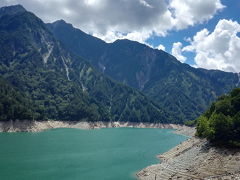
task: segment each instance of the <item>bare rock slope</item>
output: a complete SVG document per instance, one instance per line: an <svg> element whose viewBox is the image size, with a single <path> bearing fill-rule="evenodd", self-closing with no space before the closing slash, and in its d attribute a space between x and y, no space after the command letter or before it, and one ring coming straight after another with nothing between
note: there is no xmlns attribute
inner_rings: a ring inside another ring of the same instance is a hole
<svg viewBox="0 0 240 180"><path fill-rule="evenodd" d="M117 127L124 127L145 128L153 128L176 129L181 133L186 131L190 132L186 126L174 124L151 123L146 123L124 122L108 122L98 121L94 122L80 121L55 121L51 120L47 121L30 121L26 120L24 121L12 121L0 122L0 132L39 132L45 130L56 128L67 128L88 129L106 128Z"/></svg>
<svg viewBox="0 0 240 180"><path fill-rule="evenodd" d="M230 150L212 147L205 139L199 139L194 137L182 143L171 150L159 156L158 157L162 160L161 164L152 165L144 169L137 174L138 178L142 180L165 180L169 179L173 180L177 179L182 180L201 179L216 180L240 179L240 151L235 149L236 150Z"/></svg>

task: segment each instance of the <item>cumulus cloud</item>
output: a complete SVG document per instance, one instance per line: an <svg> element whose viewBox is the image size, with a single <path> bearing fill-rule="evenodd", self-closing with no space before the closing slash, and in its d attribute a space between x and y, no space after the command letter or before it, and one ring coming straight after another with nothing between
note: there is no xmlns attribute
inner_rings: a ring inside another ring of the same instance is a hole
<svg viewBox="0 0 240 180"><path fill-rule="evenodd" d="M213 32L209 32L206 28L197 33L196 34L191 41L189 46L184 47L181 51L188 51L196 53L195 60L196 65L203 68L210 69L216 69L233 72L240 72L240 37L237 35L240 31L240 25L238 22L230 20L223 19L218 22Z"/></svg>
<svg viewBox="0 0 240 180"><path fill-rule="evenodd" d="M221 0L206 0L208 1L200 0L171 0L170 3L170 8L172 8L172 12L175 17L175 24L177 29L182 29L188 27L189 25L193 25L197 23L201 23L208 20L212 18L217 11L223 9L225 6L221 4Z"/></svg>
<svg viewBox="0 0 240 180"><path fill-rule="evenodd" d="M176 57L179 61L183 63L184 62L186 61L186 57L182 55L182 51L183 53L182 48L182 43L180 42L175 42L177 43L173 43L172 51L172 55Z"/></svg>
<svg viewBox="0 0 240 180"><path fill-rule="evenodd" d="M0 6L16 4L21 4L28 10L33 12L46 22L51 22L59 19L63 19L86 32L101 38L106 41L111 42L117 39L126 38L144 43L152 34L159 36L165 36L169 30L185 28L212 18L216 13L224 7L219 0L209 0L205 1L201 0L167 0L169 1L163 0L0 0Z"/></svg>
<svg viewBox="0 0 240 180"><path fill-rule="evenodd" d="M161 44L159 44L156 48L156 49L165 51L165 46Z"/></svg>

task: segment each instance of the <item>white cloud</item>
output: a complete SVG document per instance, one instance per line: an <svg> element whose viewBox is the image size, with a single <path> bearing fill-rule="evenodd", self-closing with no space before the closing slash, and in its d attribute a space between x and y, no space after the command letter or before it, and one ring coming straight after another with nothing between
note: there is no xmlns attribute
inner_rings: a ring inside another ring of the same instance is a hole
<svg viewBox="0 0 240 180"><path fill-rule="evenodd" d="M109 30L109 31L105 32L107 33L103 35L98 33L93 33L92 35L96 37L98 37L106 41L107 42L112 42L116 40L117 39L129 39L135 41L137 41L141 43L145 43L146 45L145 40L147 39L151 36L151 32L147 31L136 31L130 32L126 34L122 34L122 33Z"/></svg>
<svg viewBox="0 0 240 180"><path fill-rule="evenodd" d="M230 20L223 19L218 22L213 32L211 33L206 29L202 30L195 35L190 43L190 45L183 48L182 50L185 51L196 52L195 61L196 65L203 68L210 69L216 69L233 72L240 72L240 37L236 34L240 32L240 25L238 22Z"/></svg>
<svg viewBox="0 0 240 180"><path fill-rule="evenodd" d="M156 48L156 49L165 51L165 46L164 46L161 44L159 44Z"/></svg>
<svg viewBox="0 0 240 180"><path fill-rule="evenodd" d="M183 53L182 48L182 43L180 42L175 42L177 43L173 43L172 51L172 55L176 57L179 61L183 63L184 62L186 61L186 57L182 55L182 51Z"/></svg>
<svg viewBox="0 0 240 180"><path fill-rule="evenodd" d="M159 0L0 0L0 6L16 4L21 4L28 10L33 12L46 22L51 22L59 19L63 19L68 22L73 24L76 27L88 33L93 34L102 39L111 42L119 38L127 38L141 42L145 42L152 34L156 34L158 36L166 36L169 30L178 29L183 29L212 18L217 12L223 8L223 6L219 0Z"/></svg>
<svg viewBox="0 0 240 180"><path fill-rule="evenodd" d="M193 25L197 23L201 23L208 20L212 18L216 12L224 8L225 6L221 4L221 0L170 0L170 6L172 9L173 14L175 17L175 25L177 29L183 29L189 26L189 25Z"/></svg>
<svg viewBox="0 0 240 180"><path fill-rule="evenodd" d="M154 8L144 0L139 0L139 2L145 6L152 8Z"/></svg>

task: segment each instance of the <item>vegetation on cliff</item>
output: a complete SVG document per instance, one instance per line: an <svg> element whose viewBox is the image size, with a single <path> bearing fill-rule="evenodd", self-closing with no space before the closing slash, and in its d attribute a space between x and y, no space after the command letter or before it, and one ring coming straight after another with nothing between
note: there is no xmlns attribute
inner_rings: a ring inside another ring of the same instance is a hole
<svg viewBox="0 0 240 180"><path fill-rule="evenodd" d="M9 99L8 103L13 102L10 109L4 105L4 111L1 112L2 120L28 119L49 120L70 120L75 121L79 120L96 121L121 121L144 122L169 122L176 119L141 93L135 89L114 81L96 70L87 62L79 56L75 56L63 47L60 42L55 39L53 35L42 21L33 14L27 11L21 5L0 8L0 76L13 87L14 93L7 92L3 91L3 95ZM31 110L26 106L26 112L24 116L16 115L12 116L11 113L15 103L19 107L24 108L26 101L31 101L34 105L34 116L30 116L27 110ZM21 94L24 100L20 100L14 94Z"/></svg>
<svg viewBox="0 0 240 180"><path fill-rule="evenodd" d="M1 78L0 79L0 121L6 121L10 119L14 120L16 119L23 120L30 119L34 118L34 112L33 107L31 103L23 94L19 93L16 89Z"/></svg>
<svg viewBox="0 0 240 180"><path fill-rule="evenodd" d="M218 100L212 104L210 108L202 115L198 118L197 127L197 135L201 137L205 137L211 141L212 142L217 144L235 146L240 147L240 88L236 88L228 95L224 95L218 98Z"/></svg>
<svg viewBox="0 0 240 180"><path fill-rule="evenodd" d="M101 71L106 75L119 82L121 82L139 90L145 95L167 111L176 116L175 123L182 123L188 120L193 120L203 113L216 98L222 94L229 92L231 89L235 88L239 80L237 74L215 70L196 69L186 64L180 62L174 57L166 52L151 48L143 44L125 39L116 41L112 43L107 43L97 38L87 34L80 30L73 27L72 25L61 20L47 25L56 38L64 44L66 48L78 55L85 58L96 68Z"/></svg>

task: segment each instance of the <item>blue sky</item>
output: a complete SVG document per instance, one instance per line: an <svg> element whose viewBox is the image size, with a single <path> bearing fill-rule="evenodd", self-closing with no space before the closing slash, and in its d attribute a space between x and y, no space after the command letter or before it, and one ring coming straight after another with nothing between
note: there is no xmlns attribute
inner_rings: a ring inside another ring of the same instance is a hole
<svg viewBox="0 0 240 180"><path fill-rule="evenodd" d="M118 39L128 39L144 43L154 48L161 49L158 47L161 43L161 48L174 56L183 63L187 63L195 67L199 67L209 69L216 69L233 72L240 72L240 0L0 0L0 7L17 4L21 4L29 11L33 12L45 22L51 22L62 19L85 32L102 39L107 42L112 42Z"/></svg>
<svg viewBox="0 0 240 180"><path fill-rule="evenodd" d="M183 30L177 31L176 30L170 31L166 37L153 36L147 40L148 43L155 47L161 44L165 46L167 52L171 53L172 46L174 42L180 42L184 45L182 46L187 46L189 43L183 40L188 37L193 37L196 33L205 28L206 28L211 32L212 32L220 19L231 19L240 23L240 0L221 0L222 4L226 6L224 9L219 12L211 19L201 24L196 25ZM191 64L191 65L195 64L194 59L195 53L187 52L182 54L187 57L186 63ZM240 60L239 58L239 62L240 64Z"/></svg>

